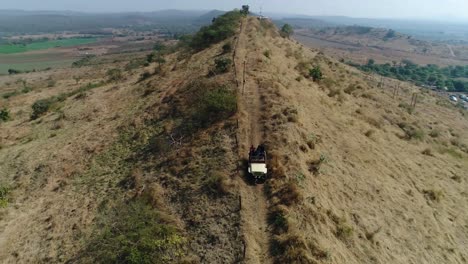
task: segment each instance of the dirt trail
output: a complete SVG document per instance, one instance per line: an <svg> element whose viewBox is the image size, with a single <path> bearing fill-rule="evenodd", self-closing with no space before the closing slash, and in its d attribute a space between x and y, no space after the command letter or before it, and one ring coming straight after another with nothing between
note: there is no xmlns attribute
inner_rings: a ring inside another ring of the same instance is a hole
<svg viewBox="0 0 468 264"><path fill-rule="evenodd" d="M248 26L248 20L244 20L238 39L235 60L237 76L239 82L238 93L239 123L238 137L239 139L239 156L241 161L247 159L250 145L256 146L262 142L262 133L260 124L260 99L259 88L255 81L249 77L249 66L250 62L254 62L256 54L249 51L248 37L245 32ZM238 180L242 202L242 208L241 212L242 222L242 229L244 236L246 249L244 263L272 263L271 259L269 255L269 235L267 219L267 200L264 193L263 185L249 185L244 178L239 177Z"/></svg>

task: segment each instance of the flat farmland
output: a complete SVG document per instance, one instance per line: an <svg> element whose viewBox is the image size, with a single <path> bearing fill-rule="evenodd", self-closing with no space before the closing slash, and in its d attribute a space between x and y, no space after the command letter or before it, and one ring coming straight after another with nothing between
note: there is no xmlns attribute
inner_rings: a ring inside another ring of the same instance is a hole
<svg viewBox="0 0 468 264"><path fill-rule="evenodd" d="M0 74L8 74L8 69L13 69L23 71L42 70L48 68L55 68L66 67L71 66L72 62L77 60L78 56L72 53L66 52L54 52L50 52L40 53L30 53L8 54L9 55L0 54Z"/></svg>
<svg viewBox="0 0 468 264"><path fill-rule="evenodd" d="M28 44L6 44L0 45L0 54L8 54L21 53L30 51L41 50L60 47L69 47L82 45L89 44L96 42L98 38L71 38L67 39L63 39L43 41L35 42Z"/></svg>
<svg viewBox="0 0 468 264"><path fill-rule="evenodd" d="M69 42L65 45L48 48L32 50L27 52L2 54L0 51L0 75L7 75L9 69L13 69L21 71L43 70L49 68L65 68L70 67L72 63L86 56L91 55L101 56L107 54L113 54L146 51L151 51L154 44L157 38L148 38L144 40L135 40L135 37L127 37L119 39L99 38L95 42L76 45L70 45L78 42ZM94 39L87 38L89 41ZM35 48L40 48L36 46Z"/></svg>

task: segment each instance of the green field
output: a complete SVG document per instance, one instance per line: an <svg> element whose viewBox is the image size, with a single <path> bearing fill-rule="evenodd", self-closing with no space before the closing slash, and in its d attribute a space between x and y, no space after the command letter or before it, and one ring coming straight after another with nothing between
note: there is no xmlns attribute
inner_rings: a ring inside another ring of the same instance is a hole
<svg viewBox="0 0 468 264"><path fill-rule="evenodd" d="M35 42L28 44L18 44L14 45L10 44L6 44L0 45L0 54L9 54L20 53L29 51L40 50L58 47L67 47L88 44L93 43L98 40L95 38L69 38L71 39L51 40L49 41Z"/></svg>
<svg viewBox="0 0 468 264"><path fill-rule="evenodd" d="M76 60L70 59L66 59L62 60L58 60L39 62L20 63L8 64L8 65L0 63L0 75L7 75L8 73L8 69L13 69L21 71L43 70L47 68L58 68L71 67L71 64Z"/></svg>

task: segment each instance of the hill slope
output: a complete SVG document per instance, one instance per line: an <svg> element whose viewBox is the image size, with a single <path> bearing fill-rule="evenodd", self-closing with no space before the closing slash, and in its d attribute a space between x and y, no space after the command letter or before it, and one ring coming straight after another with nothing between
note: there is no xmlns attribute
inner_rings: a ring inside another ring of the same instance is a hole
<svg viewBox="0 0 468 264"><path fill-rule="evenodd" d="M97 261L215 263L369 263L463 263L468 257L466 246L468 213L467 191L468 152L467 115L436 96L395 80L387 80L380 89L375 79L286 38L282 38L273 24L249 16L236 26L236 34L197 52L184 50L165 54L165 64L134 67L112 63L60 71L35 73L17 76L35 84L32 92L1 100L1 107L9 108L14 120L1 123L0 183L8 188L6 208L0 209L0 261L6 263L54 262L91 263ZM271 177L264 185L252 185L244 171L249 146L265 142L268 152ZM48 112L33 121L30 117L33 101L57 96ZM12 77L1 77L2 93L15 89L22 84ZM325 79L315 82L309 77L309 69L319 65ZM117 81L109 78L107 69L128 68ZM413 93L419 93L416 110L409 107ZM232 59L233 66L219 67L221 59ZM47 89L48 74L58 83ZM230 42L232 51L222 47ZM84 86L88 81L99 85ZM78 82L69 78L79 75Z"/></svg>
<svg viewBox="0 0 468 264"><path fill-rule="evenodd" d="M270 192L271 212L276 213L273 226L278 225L272 246L283 262L301 259L305 262L328 261L335 263L417 263L464 262L468 255L462 244L466 239L466 209L462 209L466 201L467 142L468 138L466 113L461 114L449 106L443 106L443 99L401 82L398 96L391 95L399 82L389 79L381 90L376 81L315 51L311 51L295 43L281 38L265 24L251 23L249 48L256 53L269 55L253 60L248 73L260 87L263 129L272 157L273 178L266 184ZM302 77L315 65L319 65L326 77L318 84ZM415 112L407 110L413 92L420 95Z"/></svg>

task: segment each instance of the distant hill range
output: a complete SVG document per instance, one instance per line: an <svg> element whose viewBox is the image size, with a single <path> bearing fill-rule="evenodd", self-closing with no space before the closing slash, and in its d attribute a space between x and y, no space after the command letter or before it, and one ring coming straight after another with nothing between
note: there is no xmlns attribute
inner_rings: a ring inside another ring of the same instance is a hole
<svg viewBox="0 0 468 264"><path fill-rule="evenodd" d="M197 30L201 25L210 23L214 17L224 14L226 11L214 10L209 11L203 10L164 10L149 12L104 13L88 13L69 11L34 11L12 10L0 10L0 34L9 35L7 34L44 33L48 33L64 31L81 31L98 30L104 28L130 28L136 30L142 30L163 29L175 33L188 33Z"/></svg>
<svg viewBox="0 0 468 264"><path fill-rule="evenodd" d="M423 20L381 19L359 18L355 18L339 16L283 16L283 18L276 19L278 23L288 23L297 27L304 28L317 28L343 26L362 26L378 28L384 28L391 29L426 40L449 42L453 44L462 43L468 43L468 22L464 23L460 22L446 22Z"/></svg>
<svg viewBox="0 0 468 264"><path fill-rule="evenodd" d="M468 46L461 44L451 44L437 41L425 40L396 31L392 29L378 28L363 26L337 26L335 27L319 27L304 29L296 28L295 34L295 38L301 42L311 47L323 49L328 54L340 59L350 60L354 62L362 63L366 63L368 59L373 59L381 63L391 62L408 59L418 64L456 65L466 65L468 58Z"/></svg>
<svg viewBox="0 0 468 264"><path fill-rule="evenodd" d="M200 26L211 22L214 17L224 14L223 10L182 10L170 9L148 12L102 13L90 13L71 11L35 11L13 10L0 10L0 35L20 33L47 33L65 31L96 30L103 28L131 28L136 30L163 29L173 32L188 33L197 30ZM468 43L468 22L464 23L412 20L355 18L340 16L314 16L291 14L263 13L264 15L272 18L277 25L287 23L299 28L320 28L342 26L360 26L391 29L426 40L437 41L442 41L452 44Z"/></svg>

